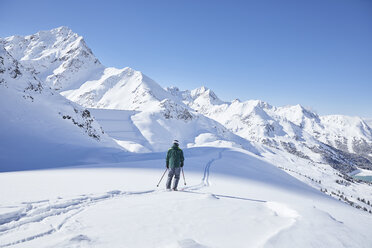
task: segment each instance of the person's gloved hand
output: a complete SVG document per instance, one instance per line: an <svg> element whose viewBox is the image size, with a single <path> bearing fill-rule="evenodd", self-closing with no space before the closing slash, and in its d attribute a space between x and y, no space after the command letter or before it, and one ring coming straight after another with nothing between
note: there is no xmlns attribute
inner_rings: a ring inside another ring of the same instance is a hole
<svg viewBox="0 0 372 248"><path fill-rule="evenodd" d="M169 164L166 164L166 168L169 169Z"/></svg>
<svg viewBox="0 0 372 248"><path fill-rule="evenodd" d="M184 165L184 163L182 161L180 165L182 168Z"/></svg>

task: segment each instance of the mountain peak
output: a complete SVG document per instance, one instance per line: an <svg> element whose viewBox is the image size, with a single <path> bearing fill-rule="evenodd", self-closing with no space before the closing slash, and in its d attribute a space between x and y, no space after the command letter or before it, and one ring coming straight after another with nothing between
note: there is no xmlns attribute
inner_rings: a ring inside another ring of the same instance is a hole
<svg viewBox="0 0 372 248"><path fill-rule="evenodd" d="M307 108L306 108L299 104L295 104L297 105L291 105L278 108L280 109L284 112L290 112L290 114L298 119L301 118L301 119L305 118L314 119L319 119L319 116L315 113Z"/></svg>
<svg viewBox="0 0 372 248"><path fill-rule="evenodd" d="M56 32L72 32L72 31L69 27L65 26L61 26L56 28L55 28L50 31L53 32L55 31Z"/></svg>
<svg viewBox="0 0 372 248"><path fill-rule="evenodd" d="M150 78L144 74L129 67L122 68L124 69L110 68L105 68L102 74L97 75L97 78L88 81L84 83L77 89L62 92L60 93L70 100L76 102L85 107L128 110L148 110L158 105L160 101L168 98L172 98L171 94Z"/></svg>
<svg viewBox="0 0 372 248"><path fill-rule="evenodd" d="M68 90L78 87L89 78L97 73L97 69L103 71L103 67L86 44L82 36L75 33L69 28L65 26L63 26L50 30L40 31L32 35L22 37L18 36L7 37L3 40L7 51L27 69L34 72L40 79L56 90Z"/></svg>
<svg viewBox="0 0 372 248"><path fill-rule="evenodd" d="M53 42L51 41L56 41L60 37L62 37L63 41L69 41L68 39L69 37L73 37L76 39L80 37L82 38L82 37L72 31L69 27L65 26L61 26L50 30L42 30L32 35L24 36L25 37L19 36L27 40L35 41L41 39L42 39L45 44Z"/></svg>
<svg viewBox="0 0 372 248"><path fill-rule="evenodd" d="M206 101L210 104L215 105L219 105L225 103L221 100L220 100L214 92L208 88L204 86L202 86L191 91L190 94L191 98L196 102Z"/></svg>
<svg viewBox="0 0 372 248"><path fill-rule="evenodd" d="M203 86L200 87L195 89L191 91L191 95L194 96L198 97L199 96L209 90L207 87Z"/></svg>
<svg viewBox="0 0 372 248"><path fill-rule="evenodd" d="M72 35L79 36L78 34L73 32L69 27L65 26L61 26L50 30L43 30L36 33L37 34L45 34L56 35L65 36Z"/></svg>
<svg viewBox="0 0 372 248"><path fill-rule="evenodd" d="M272 106L266 102L265 102L261 100L250 100L247 102L249 102L256 107L263 108L271 108Z"/></svg>

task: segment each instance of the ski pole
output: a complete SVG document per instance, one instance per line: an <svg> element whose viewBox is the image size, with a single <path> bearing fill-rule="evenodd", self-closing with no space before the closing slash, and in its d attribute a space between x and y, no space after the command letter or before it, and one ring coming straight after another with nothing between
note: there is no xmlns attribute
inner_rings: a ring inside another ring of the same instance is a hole
<svg viewBox="0 0 372 248"><path fill-rule="evenodd" d="M158 187L163 178L165 174L168 169L167 167L163 174L158 184L157 183L157 187Z"/></svg>
<svg viewBox="0 0 372 248"><path fill-rule="evenodd" d="M182 167L181 167L184 181L184 185L186 185L185 177L184 172Z"/></svg>

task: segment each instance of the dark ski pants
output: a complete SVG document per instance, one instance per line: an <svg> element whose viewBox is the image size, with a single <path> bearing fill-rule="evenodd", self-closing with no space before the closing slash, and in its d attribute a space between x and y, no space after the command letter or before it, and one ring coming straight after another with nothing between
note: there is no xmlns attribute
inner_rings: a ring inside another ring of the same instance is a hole
<svg viewBox="0 0 372 248"><path fill-rule="evenodd" d="M168 175L168 179L166 183L166 188L169 189L171 188L171 186L173 175L175 179L174 181L172 190L173 189L177 189L178 184L180 177L181 167L178 167L174 168L170 168L169 171Z"/></svg>

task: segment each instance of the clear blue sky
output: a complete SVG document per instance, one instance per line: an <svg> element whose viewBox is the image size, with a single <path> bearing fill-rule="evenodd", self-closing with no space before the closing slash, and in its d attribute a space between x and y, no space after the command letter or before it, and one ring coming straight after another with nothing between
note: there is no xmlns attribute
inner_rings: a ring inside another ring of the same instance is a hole
<svg viewBox="0 0 372 248"><path fill-rule="evenodd" d="M64 25L83 36L90 47L103 64L107 66L123 67L128 66L141 71L163 86L175 85L182 89L191 89L204 85L214 90L218 96L224 100L231 100L238 98L242 100L255 99L263 100L277 106L299 103L306 107L311 107L320 114L342 114L372 117L372 0L280 0L230 1L184 0L82 1L74 1L0 0L0 38L16 34L26 35Z"/></svg>

